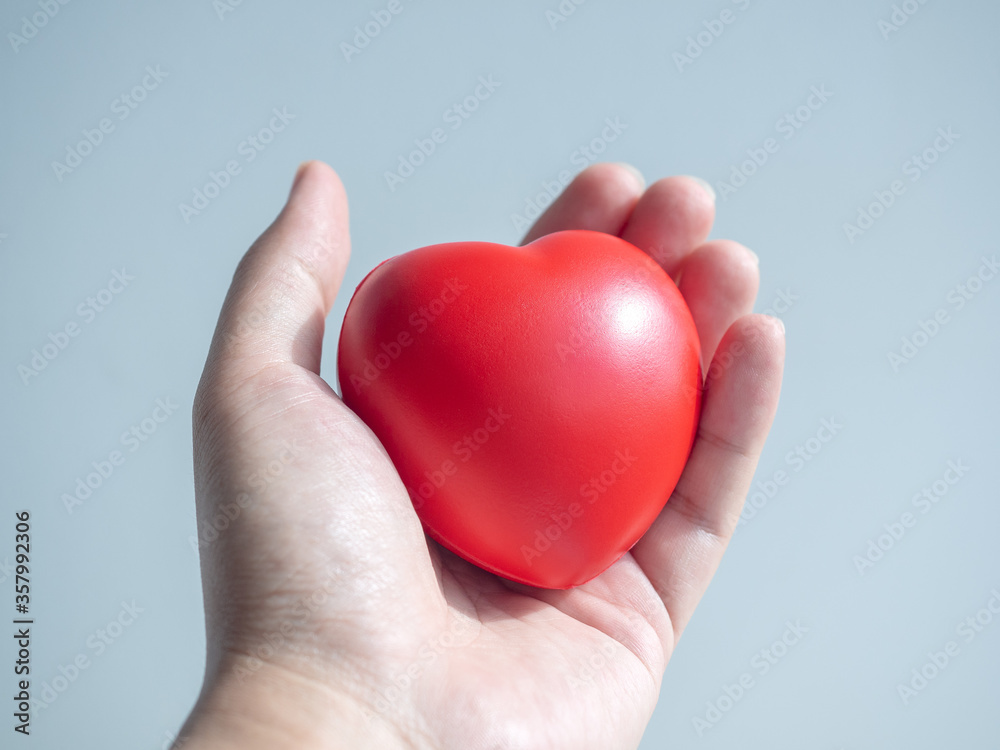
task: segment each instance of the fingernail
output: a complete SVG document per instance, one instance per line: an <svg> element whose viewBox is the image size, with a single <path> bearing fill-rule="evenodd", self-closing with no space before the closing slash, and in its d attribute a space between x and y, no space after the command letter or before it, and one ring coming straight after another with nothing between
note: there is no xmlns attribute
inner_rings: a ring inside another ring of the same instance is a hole
<svg viewBox="0 0 1000 750"><path fill-rule="evenodd" d="M640 170L633 165L623 162L617 162L618 166L622 167L632 174L636 179L641 189L644 189L646 185L645 179Z"/></svg>
<svg viewBox="0 0 1000 750"><path fill-rule="evenodd" d="M291 188L291 191L295 189L304 173L307 166L310 162L309 160L302 162L299 166L296 172Z"/></svg>
<svg viewBox="0 0 1000 750"><path fill-rule="evenodd" d="M777 323L781 330L782 334L785 334L785 325L782 319L775 316L771 316L773 320Z"/></svg>
<svg viewBox="0 0 1000 750"><path fill-rule="evenodd" d="M710 197L713 203L716 201L716 194L710 183L703 179L695 176L687 175L684 176L696 183L705 190L705 191Z"/></svg>
<svg viewBox="0 0 1000 750"><path fill-rule="evenodd" d="M755 264L759 266L760 262L759 256L753 251L748 248L745 248L747 252L751 257Z"/></svg>

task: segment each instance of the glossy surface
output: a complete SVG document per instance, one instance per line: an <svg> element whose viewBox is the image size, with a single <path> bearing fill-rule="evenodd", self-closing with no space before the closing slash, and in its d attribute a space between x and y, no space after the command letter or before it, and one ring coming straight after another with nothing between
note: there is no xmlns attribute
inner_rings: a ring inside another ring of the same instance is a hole
<svg viewBox="0 0 1000 750"><path fill-rule="evenodd" d="M567 231L549 235L521 248L485 243L450 243L421 248L384 261L361 282L348 307L340 337L338 373L344 400L379 437L393 461L429 535L464 558L509 579L547 588L567 588L595 577L638 541L665 504L683 469L695 435L701 397L698 335L688 310L674 283L650 257L622 239L597 232Z"/></svg>

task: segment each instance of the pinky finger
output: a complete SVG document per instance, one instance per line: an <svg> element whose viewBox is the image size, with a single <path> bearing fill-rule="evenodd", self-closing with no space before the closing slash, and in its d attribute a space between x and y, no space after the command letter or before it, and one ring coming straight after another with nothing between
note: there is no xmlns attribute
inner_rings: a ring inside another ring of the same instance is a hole
<svg viewBox="0 0 1000 750"><path fill-rule="evenodd" d="M778 403L784 358L784 330L779 320L761 315L750 315L736 321L723 338L707 377L704 405L698 432L688 463L669 501L650 529L631 551L662 599L672 622L675 639L679 638L711 580L734 531Z"/></svg>

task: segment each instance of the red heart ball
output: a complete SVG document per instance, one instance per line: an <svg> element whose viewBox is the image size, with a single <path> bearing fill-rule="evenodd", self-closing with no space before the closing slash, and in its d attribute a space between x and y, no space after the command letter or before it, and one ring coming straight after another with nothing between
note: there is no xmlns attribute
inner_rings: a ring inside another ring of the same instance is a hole
<svg viewBox="0 0 1000 750"><path fill-rule="evenodd" d="M478 242L446 243L420 248L385 261L368 274L355 291L346 312L339 343L338 374L344 401L372 430L390 455L428 535L463 558L505 578L539 587L563 589L584 583L604 571L635 544L657 517L674 489L694 442L701 402L700 343L692 317L674 282L650 256L619 237L592 231L561 231L520 247Z"/></svg>

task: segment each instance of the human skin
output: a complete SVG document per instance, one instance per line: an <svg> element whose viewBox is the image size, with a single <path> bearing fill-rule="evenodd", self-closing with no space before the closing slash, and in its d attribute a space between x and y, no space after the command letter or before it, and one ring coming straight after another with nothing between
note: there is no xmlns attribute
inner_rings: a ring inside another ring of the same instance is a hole
<svg viewBox="0 0 1000 750"><path fill-rule="evenodd" d="M319 372L325 320L339 289L350 253L345 189L332 169L318 161L300 166L286 206L240 262L221 313L194 405L194 467L206 619L207 661L203 690L175 745L190 750L213 748L526 748L601 750L636 747L655 707L665 667L718 565L731 537L777 405L784 357L784 327L774 318L750 314L758 286L757 256L733 241L706 241L714 218L714 199L699 183L683 176L660 180L646 188L637 173L624 165L597 164L582 172L536 223L524 241L563 229L590 229L618 235L652 255L677 282L698 328L707 380L698 435L682 477L656 522L630 551L598 577L572 590L542 590L501 579L464 561L426 537L404 487L376 436L346 407ZM217 535L203 533L223 515L233 517Z"/></svg>

